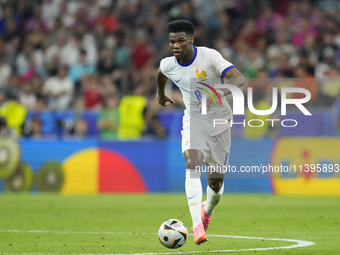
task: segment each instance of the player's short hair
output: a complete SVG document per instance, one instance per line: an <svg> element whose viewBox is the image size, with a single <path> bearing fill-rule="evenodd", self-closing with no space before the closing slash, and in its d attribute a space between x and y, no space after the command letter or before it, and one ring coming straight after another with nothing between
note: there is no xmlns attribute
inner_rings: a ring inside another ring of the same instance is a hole
<svg viewBox="0 0 340 255"><path fill-rule="evenodd" d="M168 33L172 33L185 32L186 34L193 35L195 27L194 26L190 21L186 20L177 20L170 22L168 25Z"/></svg>

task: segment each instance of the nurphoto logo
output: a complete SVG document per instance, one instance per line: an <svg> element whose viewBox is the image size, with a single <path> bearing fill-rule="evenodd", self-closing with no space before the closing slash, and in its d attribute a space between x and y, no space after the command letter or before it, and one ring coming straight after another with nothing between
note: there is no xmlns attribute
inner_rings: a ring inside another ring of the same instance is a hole
<svg viewBox="0 0 340 255"><path fill-rule="evenodd" d="M280 89L281 99L281 115L286 117L287 111L287 105L294 105L305 115L312 115L305 107L303 104L307 103L311 99L311 95L310 91L304 88L290 87L284 87ZM245 98L242 90L235 85L225 84L215 84L213 91L216 94L214 89L229 89L231 93L233 100L233 115L245 115ZM275 112L278 106L278 88L273 86L272 90L272 104L270 109L265 110L261 110L255 109L253 101L253 88L248 86L247 91L248 96L247 105L251 113L262 116L269 115ZM207 94L211 96L216 104L216 103L211 93L202 93L201 100L201 114L206 116L207 112ZM233 123L232 120L222 119L213 119L213 126L229 124L229 120L231 125L240 124L246 125L246 121L238 123ZM294 127L298 124L296 120L292 119L281 119L281 125L285 127ZM259 119L253 119L248 121L248 125L251 127L260 127L264 125L264 121ZM304 94L304 97L292 99L287 96L292 93L299 93ZM271 122L272 128L275 121L280 121L280 119L266 119L266 121ZM256 121L260 122L260 125L252 125L251 123ZM287 122L291 122L289 126Z"/></svg>

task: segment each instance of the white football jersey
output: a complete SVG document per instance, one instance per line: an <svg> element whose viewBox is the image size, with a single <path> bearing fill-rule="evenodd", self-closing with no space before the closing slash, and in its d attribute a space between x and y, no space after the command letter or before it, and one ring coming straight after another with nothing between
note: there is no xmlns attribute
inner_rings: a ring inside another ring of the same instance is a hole
<svg viewBox="0 0 340 255"><path fill-rule="evenodd" d="M161 60L160 66L161 72L178 86L183 96L184 103L186 108L184 112L183 123L183 130L202 130L212 136L219 134L228 128L230 128L230 125L217 125L213 128L213 119L225 119L229 121L232 119L232 111L225 97L221 98L222 106L220 106L220 102L218 100L219 107L214 106L208 110L206 115L202 115L200 112L201 107L196 107L197 103L202 99L202 93L207 93L214 94L214 92L209 86L214 88L216 84L224 84L224 76L227 71L234 67L234 65L223 58L221 54L216 50L205 47L194 47L195 54L191 62L184 64L178 62L175 56L165 58Z"/></svg>

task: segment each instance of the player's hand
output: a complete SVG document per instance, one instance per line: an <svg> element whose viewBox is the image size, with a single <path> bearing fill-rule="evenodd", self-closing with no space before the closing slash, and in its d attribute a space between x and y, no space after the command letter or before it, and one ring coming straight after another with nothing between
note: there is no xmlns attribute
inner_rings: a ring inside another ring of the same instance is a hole
<svg viewBox="0 0 340 255"><path fill-rule="evenodd" d="M207 101L206 99L207 103L206 105L207 107L207 111L209 111L209 109L215 105L215 104L214 100L210 97L207 97ZM201 100L196 104L196 108L200 107L201 105L202 100ZM202 107L199 112L200 114L202 110Z"/></svg>
<svg viewBox="0 0 340 255"><path fill-rule="evenodd" d="M175 104L175 101L170 98L169 96L165 95L161 95L157 94L156 98L159 104L163 106L166 106L170 104Z"/></svg>

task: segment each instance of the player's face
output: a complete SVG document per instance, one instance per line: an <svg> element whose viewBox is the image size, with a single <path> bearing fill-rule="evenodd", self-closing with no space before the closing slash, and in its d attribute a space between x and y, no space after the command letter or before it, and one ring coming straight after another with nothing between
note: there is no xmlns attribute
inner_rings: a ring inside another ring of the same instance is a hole
<svg viewBox="0 0 340 255"><path fill-rule="evenodd" d="M183 59L189 54L193 51L193 47L192 47L194 40L193 36L188 35L187 36L185 32L179 32L175 33L169 33L169 41L170 47L175 57L180 60Z"/></svg>

